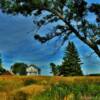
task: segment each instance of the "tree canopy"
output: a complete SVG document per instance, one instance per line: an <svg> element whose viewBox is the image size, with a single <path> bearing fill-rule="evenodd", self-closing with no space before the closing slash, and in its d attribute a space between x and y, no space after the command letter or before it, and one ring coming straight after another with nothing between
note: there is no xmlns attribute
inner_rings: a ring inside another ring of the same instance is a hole
<svg viewBox="0 0 100 100"><path fill-rule="evenodd" d="M13 73L20 75L26 75L26 68L28 67L27 64L21 63L15 63L15 64L11 66L11 69Z"/></svg>
<svg viewBox="0 0 100 100"><path fill-rule="evenodd" d="M50 63L51 71L53 72L50 72L54 74L52 75L56 75L54 76L59 75L60 71L60 67L62 66L58 65L57 65L53 63Z"/></svg>
<svg viewBox="0 0 100 100"><path fill-rule="evenodd" d="M87 1L83 0L0 0L0 7L3 13L4 12L5 12L9 14L15 14L13 15L20 13L26 16L34 14L33 15L39 19L33 18L33 24L34 22L37 26L37 30L41 29L42 28L47 25L50 24L54 25L52 30L44 36L41 36L38 32L40 31L37 31L37 32L34 37L39 41L42 43L44 43L56 37L61 37L62 39L62 44L66 41L68 40L71 35L74 35L84 43L88 46L100 57L100 4L98 3L92 3L90 6ZM87 18L92 15L94 18L95 22L92 22ZM46 12L45 14L44 16L44 12Z"/></svg>

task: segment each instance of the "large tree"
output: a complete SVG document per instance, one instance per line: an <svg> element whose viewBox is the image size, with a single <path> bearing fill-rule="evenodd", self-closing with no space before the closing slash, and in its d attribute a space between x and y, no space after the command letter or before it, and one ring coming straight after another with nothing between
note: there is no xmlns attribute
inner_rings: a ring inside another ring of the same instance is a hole
<svg viewBox="0 0 100 100"><path fill-rule="evenodd" d="M24 15L29 15L33 14L35 18L34 17L33 21L37 26L37 28L38 30L49 24L50 26L50 23L53 27L53 28L49 33L44 36L40 36L38 32L36 33L35 38L36 39L43 43L56 37L61 37L62 39L62 45L67 39L68 41L69 36L73 35L73 34L84 43L87 45L100 57L100 4L94 3L93 2L90 6L87 1L83 0L0 0L0 7L2 10L4 12L16 14L20 13ZM91 15L94 17L95 21L93 22L90 21L88 17L92 16ZM46 12L46 14L43 13Z"/></svg>
<svg viewBox="0 0 100 100"><path fill-rule="evenodd" d="M15 64L11 66L11 71L16 74L21 75L26 75L26 68L28 67L27 64L21 63L15 63Z"/></svg>
<svg viewBox="0 0 100 100"><path fill-rule="evenodd" d="M64 56L62 65L61 66L60 71L60 75L69 76L82 75L81 67L81 63L82 64L80 59L79 56L79 55L75 46L73 42L69 42L67 47L66 47Z"/></svg>

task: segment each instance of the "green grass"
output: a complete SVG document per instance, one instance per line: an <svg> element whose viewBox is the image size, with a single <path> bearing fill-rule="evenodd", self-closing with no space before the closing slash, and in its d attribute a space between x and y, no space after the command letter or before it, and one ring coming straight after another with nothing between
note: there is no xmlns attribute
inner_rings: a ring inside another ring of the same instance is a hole
<svg viewBox="0 0 100 100"><path fill-rule="evenodd" d="M58 83L60 84L56 84L52 86L50 87L52 88L50 88L39 95L34 97L33 95L32 100L64 100L65 97L68 98L72 98L67 100L85 100L83 99L85 98L90 98L90 100L99 100L100 98L100 85L98 84L92 84L94 83L88 84L86 83L82 84L82 83L80 84L76 83L78 84L72 83L74 84L67 84L63 82ZM68 99L65 99L66 100Z"/></svg>

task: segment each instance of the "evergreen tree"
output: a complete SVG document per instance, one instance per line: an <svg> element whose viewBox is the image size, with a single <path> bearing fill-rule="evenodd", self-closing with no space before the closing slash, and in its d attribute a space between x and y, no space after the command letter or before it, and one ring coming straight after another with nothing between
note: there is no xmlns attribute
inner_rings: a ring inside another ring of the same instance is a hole
<svg viewBox="0 0 100 100"><path fill-rule="evenodd" d="M81 62L80 57L79 59L79 55L75 46L73 42L69 42L67 47L66 48L63 60L64 60L61 67L61 73L59 74L66 76L71 76L78 75L82 75L82 72L80 67L82 63Z"/></svg>

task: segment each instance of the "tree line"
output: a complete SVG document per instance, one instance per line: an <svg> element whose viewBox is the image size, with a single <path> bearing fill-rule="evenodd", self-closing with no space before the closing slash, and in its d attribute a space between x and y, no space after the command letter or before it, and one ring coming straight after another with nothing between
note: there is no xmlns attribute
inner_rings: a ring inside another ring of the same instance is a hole
<svg viewBox="0 0 100 100"><path fill-rule="evenodd" d="M21 62L17 62L13 64L10 68L9 72L10 72L16 75L27 75L27 70L26 70L29 66L25 63ZM2 57L0 55L0 75L1 75L6 72L9 70L5 70L7 69L3 67L2 61ZM35 64L33 64L29 65L38 69L38 74L40 74L41 69L36 66Z"/></svg>
<svg viewBox="0 0 100 100"><path fill-rule="evenodd" d="M62 64L61 65L57 65L53 63L50 63L50 64L52 71L53 75L62 76L79 76L84 74L82 74L81 65L82 63L77 50L74 43L72 42L68 42L68 44L65 49L63 60ZM27 71L26 73L26 68L28 68L28 65L24 63L16 63L11 66L11 70L14 74L25 75L26 75ZM2 64L2 59L0 56L0 72L2 73L6 71L3 67ZM34 66L36 66L35 64Z"/></svg>

